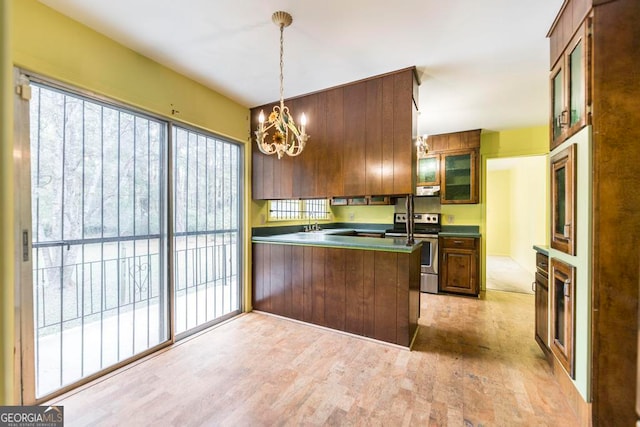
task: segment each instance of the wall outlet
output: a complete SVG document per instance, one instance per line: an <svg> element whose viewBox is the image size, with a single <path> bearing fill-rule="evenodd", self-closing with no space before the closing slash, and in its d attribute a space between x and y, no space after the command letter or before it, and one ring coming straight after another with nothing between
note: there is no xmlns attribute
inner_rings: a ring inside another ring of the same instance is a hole
<svg viewBox="0 0 640 427"><path fill-rule="evenodd" d="M455 219L454 215L447 215L447 221L449 224L453 224L454 223L454 219Z"/></svg>
<svg viewBox="0 0 640 427"><path fill-rule="evenodd" d="M349 220L352 221L355 219L355 213L351 212L350 212L348 216Z"/></svg>
<svg viewBox="0 0 640 427"><path fill-rule="evenodd" d="M260 217L260 221L261 225L264 225L266 222L266 218L265 214L261 214Z"/></svg>

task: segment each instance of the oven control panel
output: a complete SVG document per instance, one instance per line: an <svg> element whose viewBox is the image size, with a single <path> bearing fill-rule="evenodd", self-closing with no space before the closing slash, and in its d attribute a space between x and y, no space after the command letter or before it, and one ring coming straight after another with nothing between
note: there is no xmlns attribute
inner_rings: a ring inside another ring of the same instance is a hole
<svg viewBox="0 0 640 427"><path fill-rule="evenodd" d="M440 224L440 214L436 213L414 213L413 215L414 223L419 224ZM407 213L395 213L395 223L407 223Z"/></svg>

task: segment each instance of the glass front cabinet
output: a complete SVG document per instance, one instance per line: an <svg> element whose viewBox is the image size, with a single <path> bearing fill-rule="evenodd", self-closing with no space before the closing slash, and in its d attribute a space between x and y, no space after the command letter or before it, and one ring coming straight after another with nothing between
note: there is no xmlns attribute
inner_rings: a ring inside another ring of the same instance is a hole
<svg viewBox="0 0 640 427"><path fill-rule="evenodd" d="M551 184L551 247L570 255L575 255L575 195L574 191L575 187L575 169L576 145L572 144L567 148L553 155L550 160Z"/></svg>
<svg viewBox="0 0 640 427"><path fill-rule="evenodd" d="M575 379L574 364L575 357L574 352L575 331L574 327L575 279L575 267L569 265L557 259L551 259L551 350L557 359L571 377Z"/></svg>
<svg viewBox="0 0 640 427"><path fill-rule="evenodd" d="M441 186L441 203L446 204L467 204L478 203L477 166L477 150L467 150L447 152L441 154L441 167L443 170Z"/></svg>
<svg viewBox="0 0 640 427"><path fill-rule="evenodd" d="M574 37L556 63L551 72L551 117L550 121L551 135L551 149L555 148L562 142L586 125L588 120L587 107L590 103L588 80L589 64L588 65L589 37L588 28L590 28L590 22L588 18L579 29Z"/></svg>
<svg viewBox="0 0 640 427"><path fill-rule="evenodd" d="M419 156L417 162L417 186L433 186L440 185L440 154L429 154L427 155Z"/></svg>

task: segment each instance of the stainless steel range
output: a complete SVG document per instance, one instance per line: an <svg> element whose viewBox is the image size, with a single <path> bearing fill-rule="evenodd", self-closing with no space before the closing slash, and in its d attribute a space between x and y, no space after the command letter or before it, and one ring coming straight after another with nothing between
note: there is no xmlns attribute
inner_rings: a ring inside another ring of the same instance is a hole
<svg viewBox="0 0 640 427"><path fill-rule="evenodd" d="M413 213L413 237L422 241L421 264L421 292L438 293L438 234L441 229L440 213ZM394 238L407 238L407 224L408 214L404 213L396 213L394 216L394 227L385 232L385 237Z"/></svg>

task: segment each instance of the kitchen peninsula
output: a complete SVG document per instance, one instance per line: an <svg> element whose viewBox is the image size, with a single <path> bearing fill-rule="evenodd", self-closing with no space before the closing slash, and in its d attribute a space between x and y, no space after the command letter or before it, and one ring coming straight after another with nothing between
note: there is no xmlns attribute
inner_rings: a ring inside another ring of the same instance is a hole
<svg viewBox="0 0 640 427"><path fill-rule="evenodd" d="M267 236L253 236L253 305L254 309L406 347L410 347L418 326L420 273L420 241L408 246L404 239L397 239L349 236L349 230L334 230L321 232L302 232Z"/></svg>

